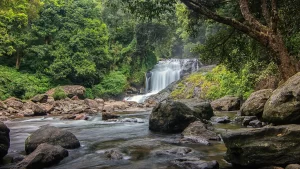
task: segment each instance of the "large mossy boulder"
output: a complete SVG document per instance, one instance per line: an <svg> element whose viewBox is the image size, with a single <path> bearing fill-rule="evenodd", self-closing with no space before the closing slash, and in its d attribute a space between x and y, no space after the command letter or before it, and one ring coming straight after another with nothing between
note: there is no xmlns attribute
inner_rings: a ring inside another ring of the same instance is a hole
<svg viewBox="0 0 300 169"><path fill-rule="evenodd" d="M10 139L9 135L10 131L8 127L2 122L0 122L0 159L2 159L8 152L8 150L10 146Z"/></svg>
<svg viewBox="0 0 300 169"><path fill-rule="evenodd" d="M239 97L231 96L225 96L221 98L213 101L212 100L211 105L213 109L213 110L220 111L229 111L240 110L240 99Z"/></svg>
<svg viewBox="0 0 300 169"><path fill-rule="evenodd" d="M63 148L72 149L80 147L80 143L76 137L75 135L68 131L63 130L52 126L42 126L42 127L33 133L26 139L25 144L25 150L27 154L29 154L35 150L39 145L43 143L47 143L53 145L59 145L63 147Z"/></svg>
<svg viewBox="0 0 300 169"><path fill-rule="evenodd" d="M179 102L171 101L164 103L160 102L152 111L149 121L149 129L153 131L169 133L176 133L181 132L191 123L197 120L197 119L193 114L194 112L188 107L184 104Z"/></svg>
<svg viewBox="0 0 300 169"><path fill-rule="evenodd" d="M212 117L214 116L213 110L209 102L207 102L203 100L194 98L195 99L186 99L176 100L179 102L183 103L190 108L194 112L194 116L200 119L204 119L208 120Z"/></svg>
<svg viewBox="0 0 300 169"><path fill-rule="evenodd" d="M300 72L299 72L286 81L286 82L274 91L272 95L268 100L265 105L263 115L262 117L264 121L276 124L300 124Z"/></svg>
<svg viewBox="0 0 300 169"><path fill-rule="evenodd" d="M274 165L283 167L289 164L295 164L300 163L300 125L292 125L272 126L268 126L261 128L255 129L251 129L247 128L229 131L221 135L227 148L226 156L225 158L227 161L240 168L258 168L266 166L270 166Z"/></svg>
<svg viewBox="0 0 300 169"><path fill-rule="evenodd" d="M261 118L264 110L264 106L265 104L272 94L273 90L271 89L264 89L252 93L242 106L241 109L241 115L244 116L256 116L259 118Z"/></svg>
<svg viewBox="0 0 300 169"><path fill-rule="evenodd" d="M68 156L68 151L63 148L60 146L54 146L46 143L42 143L44 144L41 144L29 155L23 160L16 165L13 169L41 169L47 167L49 167L58 163L63 159Z"/></svg>

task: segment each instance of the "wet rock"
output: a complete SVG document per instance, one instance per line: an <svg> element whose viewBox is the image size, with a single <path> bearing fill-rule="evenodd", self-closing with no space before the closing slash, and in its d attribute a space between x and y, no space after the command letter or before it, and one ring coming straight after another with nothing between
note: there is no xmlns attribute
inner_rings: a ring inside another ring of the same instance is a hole
<svg viewBox="0 0 300 169"><path fill-rule="evenodd" d="M32 102L37 103L46 103L48 99L48 95L46 94L39 94L35 96L31 99Z"/></svg>
<svg viewBox="0 0 300 169"><path fill-rule="evenodd" d="M2 159L8 152L8 150L10 146L10 139L9 135L10 131L8 127L2 122L0 122L0 159Z"/></svg>
<svg viewBox="0 0 300 169"><path fill-rule="evenodd" d="M211 118L212 123L213 122L220 123L230 123L231 121L229 117L228 116L224 116L220 117L215 116Z"/></svg>
<svg viewBox="0 0 300 169"><path fill-rule="evenodd" d="M224 111L229 111L240 110L240 98L238 97L230 96L226 96L224 97L223 97L219 99L215 100L212 103L211 101L211 105L213 109L213 110Z"/></svg>
<svg viewBox="0 0 300 169"><path fill-rule="evenodd" d="M174 165L183 169L219 169L219 165L217 161L204 161L199 158L185 157L187 158L183 158L177 159L171 162Z"/></svg>
<svg viewBox="0 0 300 169"><path fill-rule="evenodd" d="M70 114L69 115L65 115L60 119L63 120L74 120L76 117L76 115Z"/></svg>
<svg viewBox="0 0 300 169"><path fill-rule="evenodd" d="M122 122L132 122L138 123L142 123L146 122L142 119L138 118L126 118L119 120Z"/></svg>
<svg viewBox="0 0 300 169"><path fill-rule="evenodd" d="M75 136L75 135L70 132L51 126L42 126L42 127L33 133L26 139L25 144L25 149L27 154L28 154L34 151L38 145L43 144L41 143L46 143L54 145L59 145L63 147L64 148L71 149L80 147L80 144L78 140Z"/></svg>
<svg viewBox="0 0 300 169"><path fill-rule="evenodd" d="M274 91L272 95L268 100L265 105L263 115L262 117L264 121L275 124L299 124L300 122L300 72L299 72L286 81L286 82Z"/></svg>
<svg viewBox="0 0 300 169"><path fill-rule="evenodd" d="M300 165L298 164L291 164L287 166L286 165L285 169L300 169Z"/></svg>
<svg viewBox="0 0 300 169"><path fill-rule="evenodd" d="M253 127L254 128L258 128L263 127L263 122L262 122L258 120L252 120L254 121L250 121L249 126Z"/></svg>
<svg viewBox="0 0 300 169"><path fill-rule="evenodd" d="M5 103L7 107L10 107L17 110L21 110L23 106L23 102L19 99L12 97L10 98L9 98L3 102Z"/></svg>
<svg viewBox="0 0 300 169"><path fill-rule="evenodd" d="M123 156L121 152L117 150L107 150L107 152L106 150L104 154L108 157L107 158L114 160L119 160L123 159Z"/></svg>
<svg viewBox="0 0 300 169"><path fill-rule="evenodd" d="M244 119L245 119L246 116L236 116L233 120L234 123L242 124Z"/></svg>
<svg viewBox="0 0 300 169"><path fill-rule="evenodd" d="M68 151L63 148L60 146L55 146L48 144L45 143L41 144L29 155L23 160L14 167L12 168L15 169L25 168L28 169L41 169L47 167L49 167L60 162L63 159L68 156Z"/></svg>
<svg viewBox="0 0 300 169"><path fill-rule="evenodd" d="M192 152L193 150L191 148L185 147L175 147L177 148L172 148L172 149L165 151L168 153L172 154L179 155L183 156Z"/></svg>
<svg viewBox="0 0 300 169"><path fill-rule="evenodd" d="M183 139L182 137L181 142L186 142L199 143L207 145L209 145L211 140L220 140L220 138L216 133L211 130L211 126L208 126L211 124L204 124L204 123L200 121L196 121L192 123L182 132Z"/></svg>
<svg viewBox="0 0 300 169"><path fill-rule="evenodd" d="M300 155L300 140L299 136L300 132L300 125L284 125L282 126L268 126L261 128L252 129L246 128L235 130L230 131L229 129L227 133L222 134L223 140L227 148L226 156L225 159L230 162L235 166L242 168L250 167L254 168L258 168L266 166L284 166L288 164L292 164L299 163Z"/></svg>
<svg viewBox="0 0 300 169"><path fill-rule="evenodd" d="M193 115L193 111L184 104L179 102L171 101L170 102L164 103L160 103L153 109L149 119L149 129L153 131L156 131L170 133L182 132L189 124L197 120L197 118Z"/></svg>
<svg viewBox="0 0 300 169"><path fill-rule="evenodd" d="M184 156L193 152L194 151L190 148L186 147L176 147L172 148L168 150L159 150L152 152L157 156L171 156L169 155L174 156Z"/></svg>
<svg viewBox="0 0 300 169"><path fill-rule="evenodd" d="M241 109L241 115L244 116L256 116L261 119L264 108L264 106L265 104L272 94L273 90L271 89L263 89L265 90L260 90L253 93L252 93L242 106Z"/></svg>
<svg viewBox="0 0 300 169"><path fill-rule="evenodd" d="M176 100L179 102L183 103L189 107L190 109L194 111L194 116L200 119L204 119L208 120L213 116L214 116L213 110L209 102L206 102L202 100L198 99L184 99L180 100Z"/></svg>
<svg viewBox="0 0 300 169"><path fill-rule="evenodd" d="M106 112L102 112L102 120L116 119L120 117L120 116L114 113Z"/></svg>
<svg viewBox="0 0 300 169"><path fill-rule="evenodd" d="M257 117L255 116L245 116L242 123L243 126L248 126L251 121L256 120L257 120Z"/></svg>
<svg viewBox="0 0 300 169"><path fill-rule="evenodd" d="M74 121L75 120L88 120L88 118L86 114L79 114L75 115Z"/></svg>
<svg viewBox="0 0 300 169"><path fill-rule="evenodd" d="M68 85L64 86L60 86L61 89L64 90L64 91L69 98L71 98L75 96L77 96L81 99L84 99L86 89L82 86L76 85ZM45 93L52 96L54 94L55 88L51 89Z"/></svg>

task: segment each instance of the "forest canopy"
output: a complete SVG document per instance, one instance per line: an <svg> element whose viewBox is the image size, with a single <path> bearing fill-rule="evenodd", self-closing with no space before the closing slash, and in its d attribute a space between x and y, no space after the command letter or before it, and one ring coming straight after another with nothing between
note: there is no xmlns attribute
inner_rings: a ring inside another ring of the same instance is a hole
<svg viewBox="0 0 300 169"><path fill-rule="evenodd" d="M230 1L216 0L210 1L202 0L108 0L4 0L0 2L0 64L2 70L0 74L0 93L4 99L10 96L29 98L52 87L68 84L75 84L82 85L88 88L89 97L116 96L131 86L138 87L143 86L145 73L151 69L160 59L169 58L199 58L205 64L224 64L229 71L241 72L247 68L261 80L263 71L271 65L279 70L279 75L274 71L263 77L274 76L280 79L286 79L298 71L300 45L299 16L295 14L300 6L300 2L295 0L288 1L278 0L263 0L259 1L249 0ZM37 79L45 79L41 85L36 85L37 90L28 90L19 79L33 75ZM11 81L18 84L20 91L8 84ZM257 81L254 80L248 87L254 88Z"/></svg>

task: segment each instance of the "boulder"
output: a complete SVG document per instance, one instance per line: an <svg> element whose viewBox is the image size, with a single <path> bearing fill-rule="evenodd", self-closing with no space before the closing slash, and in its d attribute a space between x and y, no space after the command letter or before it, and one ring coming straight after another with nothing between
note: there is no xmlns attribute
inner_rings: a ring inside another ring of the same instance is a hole
<svg viewBox="0 0 300 169"><path fill-rule="evenodd" d="M220 140L220 138L216 133L211 130L213 130L212 126L208 123L209 124L204 124L204 123L200 121L196 121L192 123L182 132L183 139L182 137L181 142L186 142L199 143L207 145L209 145L211 140Z"/></svg>
<svg viewBox="0 0 300 169"><path fill-rule="evenodd" d="M70 132L51 126L42 126L41 128L37 130L28 137L25 142L25 149L27 154L28 154L34 151L40 144L45 143L51 144L54 145L59 145L63 147L64 148L71 149L80 147L80 144L78 140L75 136L75 135Z"/></svg>
<svg viewBox="0 0 300 169"><path fill-rule="evenodd" d="M209 102L206 102L202 100L194 98L195 99L186 99L176 100L179 102L183 103L189 107L190 109L194 111L194 116L200 119L204 119L208 120L213 116L214 116L213 110Z"/></svg>
<svg viewBox="0 0 300 169"><path fill-rule="evenodd" d="M65 86L60 86L61 89L64 90L64 91L68 97L69 98L73 98L71 97L77 96L81 99L84 99L85 95L85 91L86 91L85 87L78 85L67 85ZM53 88L46 92L46 94L53 96L52 95L54 94L55 88Z"/></svg>
<svg viewBox="0 0 300 169"><path fill-rule="evenodd" d="M5 103L7 107L10 107L17 110L21 110L23 106L23 102L19 99L12 97L10 98L9 98L3 102Z"/></svg>
<svg viewBox="0 0 300 169"><path fill-rule="evenodd" d="M19 169L23 168L30 169L41 169L47 167L49 167L58 163L63 159L68 156L68 151L63 148L60 146L54 146L46 143L42 143L44 144L41 144L29 155L23 160L16 165L13 169Z"/></svg>
<svg viewBox="0 0 300 169"><path fill-rule="evenodd" d="M300 169L300 165L298 164L291 164L287 166L286 165L285 169Z"/></svg>
<svg viewBox="0 0 300 169"><path fill-rule="evenodd" d="M74 121L75 120L88 120L88 118L86 114L79 114L75 115Z"/></svg>
<svg viewBox="0 0 300 169"><path fill-rule="evenodd" d="M273 90L271 89L263 89L265 90L260 90L253 93L252 93L242 106L241 109L241 115L244 116L256 116L259 118L261 118L263 113L264 107L265 104L272 94Z"/></svg>
<svg viewBox="0 0 300 169"><path fill-rule="evenodd" d="M123 155L120 151L116 150L107 150L107 152L106 150L104 154L108 157L107 158L114 160L119 160L123 159Z"/></svg>
<svg viewBox="0 0 300 169"><path fill-rule="evenodd" d="M31 99L32 102L37 103L46 103L48 99L48 95L46 94L39 94L35 96Z"/></svg>
<svg viewBox="0 0 300 169"><path fill-rule="evenodd" d="M10 146L10 139L9 135L10 131L6 125L2 122L0 122L0 159L2 159L8 152L8 150Z"/></svg>
<svg viewBox="0 0 300 169"><path fill-rule="evenodd" d="M102 120L116 119L120 117L120 116L114 113L106 112L102 112Z"/></svg>
<svg viewBox="0 0 300 169"><path fill-rule="evenodd" d="M43 107L37 104L33 104L32 109L33 111L35 116L42 116L47 115L47 110Z"/></svg>
<svg viewBox="0 0 300 169"><path fill-rule="evenodd" d="M204 161L199 158L187 157L183 158L180 158L170 162L177 167L181 168L182 169L219 169L219 165L217 161Z"/></svg>
<svg viewBox="0 0 300 169"><path fill-rule="evenodd" d="M284 125L280 126L266 126L262 128L258 128L254 129L246 128L235 130L228 130L228 132L221 135L227 148L226 156L225 158L227 161L240 168L258 168L266 166L285 166L289 164L295 164L300 162L300 125Z"/></svg>
<svg viewBox="0 0 300 169"><path fill-rule="evenodd" d="M193 111L183 103L172 101L171 101L164 103L160 103L153 109L149 119L149 129L153 131L172 133L182 132L189 124L197 120L197 118L193 115Z"/></svg>
<svg viewBox="0 0 300 169"><path fill-rule="evenodd" d="M98 110L96 111L101 110L102 110L103 104L99 104L96 100L89 99L85 99L84 102L85 104L89 106L89 107Z"/></svg>
<svg viewBox="0 0 300 169"><path fill-rule="evenodd" d="M242 121L242 125L244 126L248 126L249 125L251 121L257 120L257 117L255 116L242 116L244 117Z"/></svg>
<svg viewBox="0 0 300 169"><path fill-rule="evenodd" d="M223 97L219 99L215 100L212 103L211 101L211 105L213 109L213 110L222 111L229 111L240 110L240 99L239 97L231 96L226 96L224 97Z"/></svg>
<svg viewBox="0 0 300 169"><path fill-rule="evenodd" d="M274 91L272 95L268 100L265 105L263 115L262 117L264 121L276 124L295 124L295 123L299 124L300 122L300 72L299 72L286 81L286 82Z"/></svg>

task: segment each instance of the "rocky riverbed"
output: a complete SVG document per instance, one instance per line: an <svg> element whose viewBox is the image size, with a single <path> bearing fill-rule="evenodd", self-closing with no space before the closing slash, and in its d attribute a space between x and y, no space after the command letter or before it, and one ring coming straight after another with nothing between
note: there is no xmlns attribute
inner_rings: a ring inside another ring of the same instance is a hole
<svg viewBox="0 0 300 169"><path fill-rule="evenodd" d="M39 95L29 101L22 101L15 98L11 98L1 103L1 111L7 121L0 124L0 154L3 159L1 168L42 168L46 167L55 168L151 168L174 169L180 168L205 169L231 168L240 169L299 169L299 135L300 73L298 73L274 91L268 90L255 91L242 105L239 97L227 96L211 102L200 99L176 100L167 99L155 104L140 104L129 102L96 100L86 99L82 100L76 95L63 100L53 101L49 95Z"/></svg>

